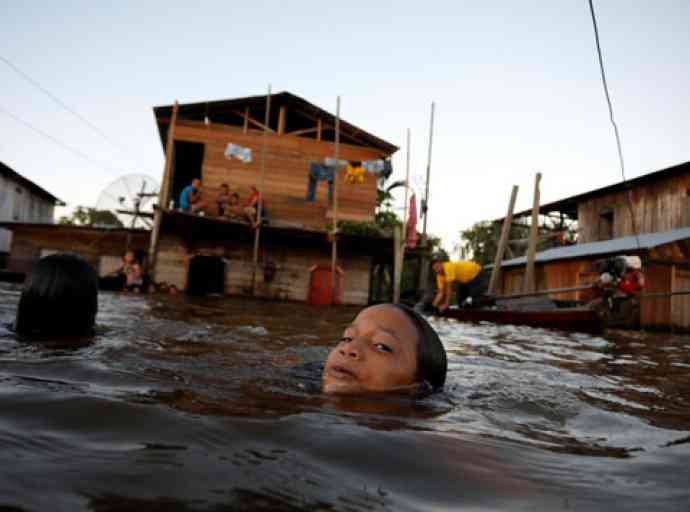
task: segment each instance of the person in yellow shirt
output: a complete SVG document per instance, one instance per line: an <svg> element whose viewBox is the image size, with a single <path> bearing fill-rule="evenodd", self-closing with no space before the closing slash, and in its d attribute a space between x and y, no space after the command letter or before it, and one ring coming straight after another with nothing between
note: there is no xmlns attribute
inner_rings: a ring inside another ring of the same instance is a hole
<svg viewBox="0 0 690 512"><path fill-rule="evenodd" d="M436 260L432 262L432 269L436 275L437 291L432 304L438 310L443 311L448 308L454 284L456 286L457 300L459 306L464 305L469 297L470 299L479 295L481 286L479 277L482 267L475 262L466 260L454 261L448 261Z"/></svg>

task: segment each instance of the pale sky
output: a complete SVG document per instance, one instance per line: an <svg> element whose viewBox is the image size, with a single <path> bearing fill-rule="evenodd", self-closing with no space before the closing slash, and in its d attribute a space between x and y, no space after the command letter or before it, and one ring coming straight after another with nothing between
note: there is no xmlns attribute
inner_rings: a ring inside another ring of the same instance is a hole
<svg viewBox="0 0 690 512"><path fill-rule="evenodd" d="M411 128L413 182L420 191L426 164L430 102L436 101L437 111L432 166L429 227L451 249L460 231L476 221L504 216L512 184L520 185L517 209L530 207L534 173L541 170L543 203L619 181L617 154L600 81L587 0L466 2L354 1L338 4L312 1L134 2L41 2L0 0L0 26L3 42L0 53L107 134L117 147L107 142L0 62L0 159L73 206L94 205L101 190L123 173L144 173L161 180L163 153L151 109L154 105L261 95L271 83L274 91L287 90L333 112L338 94L342 97L342 118L401 147L394 161L397 179L404 176L404 130ZM690 31L690 2L685 1L595 0L605 61L629 177L690 160ZM3 108L101 163L86 162L6 116Z"/></svg>

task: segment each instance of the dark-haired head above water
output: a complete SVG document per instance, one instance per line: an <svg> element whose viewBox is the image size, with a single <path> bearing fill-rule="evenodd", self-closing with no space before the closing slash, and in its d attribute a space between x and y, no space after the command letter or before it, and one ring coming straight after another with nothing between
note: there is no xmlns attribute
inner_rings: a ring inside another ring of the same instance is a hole
<svg viewBox="0 0 690 512"><path fill-rule="evenodd" d="M61 253L48 256L38 261L28 275L23 288L17 311L14 328L18 335L25 337L60 336L92 336L98 307L98 280L96 272L83 258L75 254Z"/></svg>
<svg viewBox="0 0 690 512"><path fill-rule="evenodd" d="M444 386L447 369L447 360L445 350L437 334L424 318L408 307L391 304L382 304L363 309L345 330L339 343L328 356L322 378L322 391L332 394L357 394L375 392L407 392L415 394L439 390Z"/></svg>

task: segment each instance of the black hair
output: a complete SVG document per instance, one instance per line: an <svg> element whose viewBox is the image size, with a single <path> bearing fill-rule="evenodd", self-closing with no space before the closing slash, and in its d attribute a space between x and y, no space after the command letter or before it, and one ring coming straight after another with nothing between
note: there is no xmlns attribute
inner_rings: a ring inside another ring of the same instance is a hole
<svg viewBox="0 0 690 512"><path fill-rule="evenodd" d="M390 304L404 313L413 323L417 332L417 379L430 385L432 391L439 391L444 385L447 372L447 358L445 349L437 333L424 317L410 307L400 304Z"/></svg>
<svg viewBox="0 0 690 512"><path fill-rule="evenodd" d="M18 306L14 328L17 334L24 337L41 336L92 336L98 307L98 278L95 270L79 255L67 253L58 253L41 259L34 266L26 278Z"/></svg>
<svg viewBox="0 0 690 512"><path fill-rule="evenodd" d="M231 197L235 198L239 198L239 194L236 192L235 192L231 194Z"/></svg>
<svg viewBox="0 0 690 512"><path fill-rule="evenodd" d="M227 183L223 183L222 185L221 183L221 188L224 188L229 189L229 187Z"/></svg>

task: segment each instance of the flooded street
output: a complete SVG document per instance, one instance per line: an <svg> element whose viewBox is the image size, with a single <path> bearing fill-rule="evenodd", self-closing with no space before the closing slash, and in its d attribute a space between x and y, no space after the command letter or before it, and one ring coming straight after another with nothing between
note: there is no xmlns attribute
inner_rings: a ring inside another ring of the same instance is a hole
<svg viewBox="0 0 690 512"><path fill-rule="evenodd" d="M318 393L319 365L358 309L334 309L230 299L151 298L104 294L100 295L99 333L93 344L74 349L19 343L5 327L0 338L0 510L294 510L669 510L687 510L690 503L690 336L614 332L601 337L518 327L433 321L450 355L446 392L415 402L398 399L333 399ZM0 322L12 323L19 294L17 287L0 287Z"/></svg>

